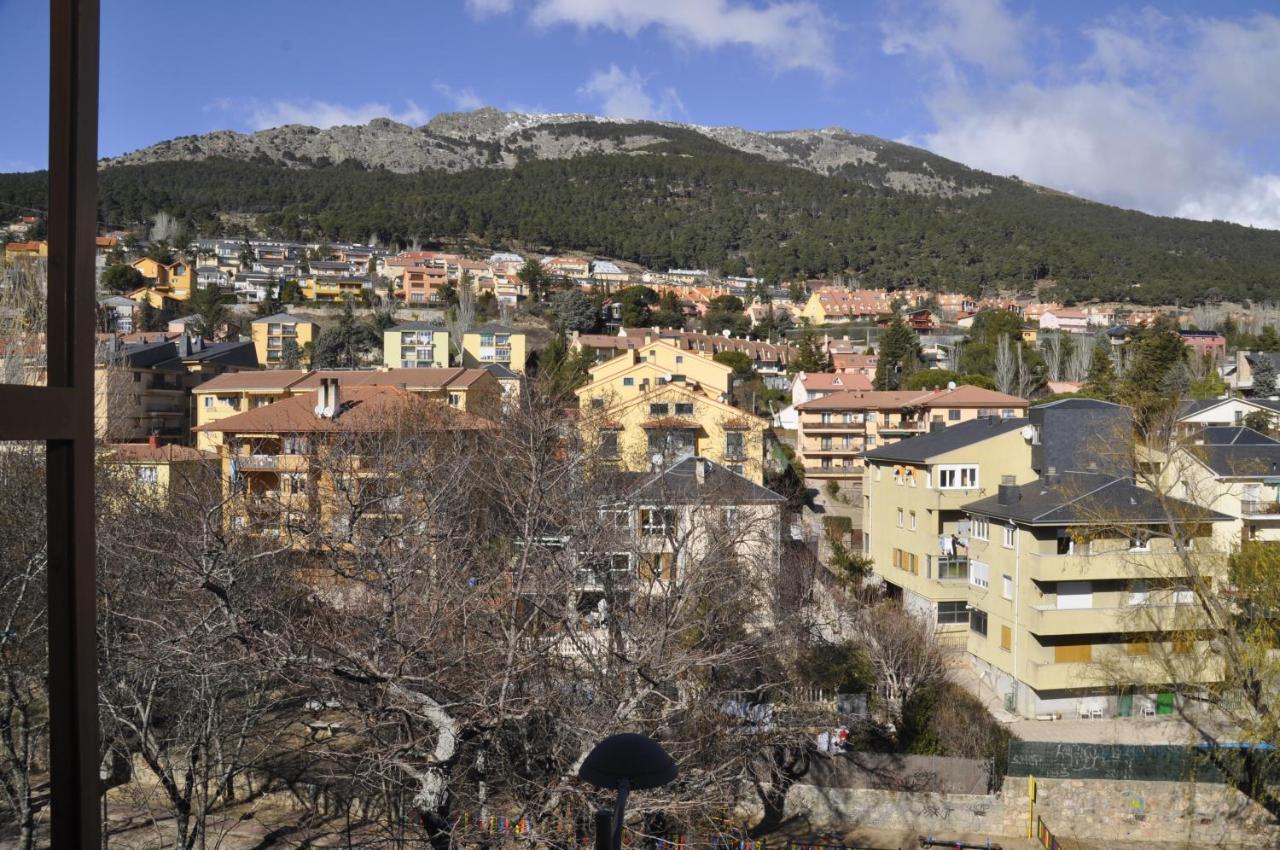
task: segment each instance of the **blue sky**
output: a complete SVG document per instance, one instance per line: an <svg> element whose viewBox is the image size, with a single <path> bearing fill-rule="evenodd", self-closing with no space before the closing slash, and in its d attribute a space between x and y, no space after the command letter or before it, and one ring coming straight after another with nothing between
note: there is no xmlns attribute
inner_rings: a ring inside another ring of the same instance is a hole
<svg viewBox="0 0 1280 850"><path fill-rule="evenodd" d="M175 136L219 129L253 130L284 123L360 123L384 115L417 125L439 112L488 105L520 111L569 111L770 129L837 126L916 144L977 167L1012 174L1087 197L1152 212L1280 228L1280 7L1273 2L1168 2L1134 5L1085 0L1037 3L995 0L378 0L361 4L335 2L103 0L101 154L115 155ZM0 0L0 32L25 35L6 39L0 70L7 85L5 121L0 127L0 172L44 166L47 13L37 0Z"/></svg>

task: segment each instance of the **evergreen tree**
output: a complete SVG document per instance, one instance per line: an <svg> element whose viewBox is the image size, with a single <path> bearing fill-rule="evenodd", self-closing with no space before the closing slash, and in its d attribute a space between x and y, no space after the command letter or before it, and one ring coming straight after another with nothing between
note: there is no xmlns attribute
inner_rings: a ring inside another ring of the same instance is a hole
<svg viewBox="0 0 1280 850"><path fill-rule="evenodd" d="M879 356L877 364L874 385L877 390L898 390L905 380L918 366L920 354L920 345L916 335L901 317L895 317L879 340Z"/></svg>
<svg viewBox="0 0 1280 850"><path fill-rule="evenodd" d="M1116 377L1109 344L1103 341L1096 343L1086 378L1084 390L1092 397L1107 400L1114 400L1116 393Z"/></svg>
<svg viewBox="0 0 1280 850"><path fill-rule="evenodd" d="M525 286L530 301L537 303L541 301L544 290L548 282L546 271L539 260L530 256L524 263L517 273L518 277Z"/></svg>
<svg viewBox="0 0 1280 850"><path fill-rule="evenodd" d="M281 362L282 367L286 369L298 369L301 365L301 353L295 337L285 337L282 345Z"/></svg>
<svg viewBox="0 0 1280 850"><path fill-rule="evenodd" d="M1275 394L1276 390L1277 372L1270 355L1266 352L1252 356L1252 383L1251 396L1265 397Z"/></svg>
<svg viewBox="0 0 1280 850"><path fill-rule="evenodd" d="M377 350L381 342L379 335L369 326L357 321L354 315L352 301L348 298L344 303L343 310L335 327L322 330L314 345L312 361L314 368L358 368L371 352Z"/></svg>
<svg viewBox="0 0 1280 850"><path fill-rule="evenodd" d="M146 281L139 270L125 263L117 263L106 268L101 277L101 285L104 290L120 294L132 291L145 285Z"/></svg>
<svg viewBox="0 0 1280 850"><path fill-rule="evenodd" d="M563 331L577 331L583 333L591 332L595 329L598 321L598 313L590 298L578 288L557 292L551 299L557 325Z"/></svg>
<svg viewBox="0 0 1280 850"><path fill-rule="evenodd" d="M227 318L227 312L223 294L217 285L198 287L185 304L190 314L194 314L200 317L194 328L199 335L207 339L213 339L220 331Z"/></svg>
<svg viewBox="0 0 1280 850"><path fill-rule="evenodd" d="M674 292L668 290L663 293L658 302L658 309L652 312L650 320L653 326L659 327L684 328L684 315L678 298Z"/></svg>
<svg viewBox="0 0 1280 850"><path fill-rule="evenodd" d="M625 288L618 294L621 307L621 322L624 327L652 327L652 319L651 306L658 302L658 296L650 287L636 285Z"/></svg>
<svg viewBox="0 0 1280 850"><path fill-rule="evenodd" d="M831 371L832 363L829 354L823 351L812 328L806 328L797 346L797 356L789 363L788 371L794 374L795 372L818 373Z"/></svg>
<svg viewBox="0 0 1280 850"><path fill-rule="evenodd" d="M156 331L162 329L159 313L149 300L144 300L141 305L139 325L142 331Z"/></svg>

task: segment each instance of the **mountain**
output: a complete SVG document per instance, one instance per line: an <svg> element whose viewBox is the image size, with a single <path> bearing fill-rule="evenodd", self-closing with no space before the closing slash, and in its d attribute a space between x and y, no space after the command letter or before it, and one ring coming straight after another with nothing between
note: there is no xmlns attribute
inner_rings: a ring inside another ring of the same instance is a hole
<svg viewBox="0 0 1280 850"><path fill-rule="evenodd" d="M358 126L338 126L323 130L303 125L288 125L248 134L230 131L180 137L102 162L108 166L223 158L274 163L296 169L348 162L398 173L414 173L426 170L457 172L475 168L512 168L532 160L562 159L593 155L633 154L679 135L697 134L731 149L826 176L846 172L872 184L947 197L985 193L992 178L919 149L838 128L757 133L737 128L604 118L583 114L531 114L504 112L488 107L469 112L441 113L418 129L383 118Z"/></svg>
<svg viewBox="0 0 1280 850"><path fill-rule="evenodd" d="M203 235L240 237L248 224L259 232L297 239L361 240L539 251L576 251L633 261L651 268L705 267L777 280L842 274L871 286L923 286L972 292L1041 289L1043 296L1071 302L1093 299L1184 305L1215 299L1280 301L1280 233L1218 222L1193 222L1123 210L973 169L912 147L842 130L761 132L647 121L616 121L584 115L528 115L487 110L440 115L419 129L384 120L327 130L290 126L249 134L225 132L177 139L101 163L99 220L114 227L144 222L163 209ZM0 204L45 208L45 174L0 174Z"/></svg>

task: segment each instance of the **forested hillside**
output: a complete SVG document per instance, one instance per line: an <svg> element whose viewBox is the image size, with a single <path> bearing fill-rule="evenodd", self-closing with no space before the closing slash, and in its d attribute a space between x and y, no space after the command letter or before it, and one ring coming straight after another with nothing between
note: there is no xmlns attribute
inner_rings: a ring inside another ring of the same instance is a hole
<svg viewBox="0 0 1280 850"><path fill-rule="evenodd" d="M101 173L101 217L109 223L141 222L163 208L210 236L219 232L218 213L254 214L260 230L280 236L394 242L470 239L482 246L589 251L662 269L669 266L718 268L726 274L755 273L771 279L853 272L870 285L922 285L976 291L992 287L1026 288L1043 278L1056 280L1059 297L1078 300L1096 298L1186 304L1213 297L1256 300L1280 298L1280 232L1156 217L1095 204L985 174L985 193L945 198L864 182L851 175L825 176L738 151L700 136L660 141L637 152L524 162L512 168L402 174L345 164L299 169L273 163L212 159L105 168ZM0 175L0 202L43 208L44 175Z"/></svg>

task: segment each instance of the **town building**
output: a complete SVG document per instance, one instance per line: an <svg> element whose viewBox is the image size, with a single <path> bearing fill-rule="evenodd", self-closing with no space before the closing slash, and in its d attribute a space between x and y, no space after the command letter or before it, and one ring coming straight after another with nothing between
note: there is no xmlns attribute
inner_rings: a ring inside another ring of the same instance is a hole
<svg viewBox="0 0 1280 850"><path fill-rule="evenodd" d="M1060 307L1050 307L1042 312L1038 318L1038 326L1040 330L1055 330L1068 333L1079 334L1089 333L1091 329L1088 314L1084 311L1079 309ZM1026 315L1027 320L1033 319L1031 315Z"/></svg>
<svg viewBox="0 0 1280 850"><path fill-rule="evenodd" d="M1199 331L1179 330L1179 335L1187 346L1193 351L1202 356L1212 357L1215 362L1226 358L1227 352L1227 340L1222 334L1216 331Z"/></svg>
<svg viewBox="0 0 1280 850"><path fill-rule="evenodd" d="M485 369L404 369L393 368L376 370L266 370L225 375L194 388L197 447L207 449L217 448L218 431L211 427L224 419L295 396L313 393L325 379L340 380L344 387L371 386L389 386L486 418L496 418L501 411L503 388L497 379Z"/></svg>
<svg viewBox="0 0 1280 850"><path fill-rule="evenodd" d="M806 477L820 479L859 478L862 473L861 453L927 432L936 424L948 426L985 416L1011 418L1024 416L1029 405L1025 399L968 385L935 390L913 391L841 391L795 405L797 431L797 458L804 466Z"/></svg>
<svg viewBox="0 0 1280 850"><path fill-rule="evenodd" d="M1181 441L1162 468L1162 489L1174 496L1223 514L1231 519L1213 524L1214 549L1228 553L1254 541L1280 542L1280 442L1247 427L1231 426L1208 426Z"/></svg>
<svg viewBox="0 0 1280 850"><path fill-rule="evenodd" d="M489 364L499 364L519 373L524 373L527 357L527 339L525 333L503 325L487 323L464 333L462 344L462 365L471 368L482 368Z"/></svg>
<svg viewBox="0 0 1280 850"><path fill-rule="evenodd" d="M410 322L397 325L383 331L383 365L388 368L448 368L450 359L450 336L448 330L439 325L422 322Z"/></svg>
<svg viewBox="0 0 1280 850"><path fill-rule="evenodd" d="M105 443L99 451L99 457L109 470L114 470L160 498L164 498L177 488L184 488L191 492L217 492L219 460L217 454L182 445L161 443L159 437L151 436L146 443Z"/></svg>
<svg viewBox="0 0 1280 850"><path fill-rule="evenodd" d="M670 382L682 383L720 401L727 401L732 390L733 372L731 367L686 351L662 340L655 340L637 348L625 350L613 357L589 367L588 382L577 391L582 409L602 410L643 395L656 386Z"/></svg>
<svg viewBox="0 0 1280 850"><path fill-rule="evenodd" d="M307 347L316 340L320 326L312 321L285 313L279 313L254 320L251 324L251 335L257 354L258 362L267 368L279 368L287 364L290 348L295 349L299 363L307 360Z"/></svg>

